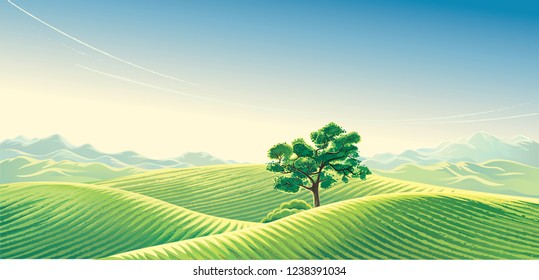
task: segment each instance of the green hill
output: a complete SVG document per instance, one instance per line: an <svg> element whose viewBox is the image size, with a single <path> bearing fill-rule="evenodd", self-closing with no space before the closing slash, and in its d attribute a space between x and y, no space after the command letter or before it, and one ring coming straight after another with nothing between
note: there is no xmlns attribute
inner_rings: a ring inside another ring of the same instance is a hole
<svg viewBox="0 0 539 280"><path fill-rule="evenodd" d="M111 256L109 259L332 259L539 259L539 200L525 199L495 195L457 194L431 194L409 193L373 196L336 203L300 213L271 223L224 234L204 237L142 249Z"/></svg>
<svg viewBox="0 0 539 280"><path fill-rule="evenodd" d="M121 190L82 184L42 183L20 183L0 186L0 258L97 258L140 248L177 241L236 230L255 224L213 217L194 212L153 198Z"/></svg>
<svg viewBox="0 0 539 280"><path fill-rule="evenodd" d="M48 181L61 182L89 182L101 180L105 180L134 174L141 173L141 169L131 167L129 168L114 168L101 163L81 163L65 160L61 161L49 160L39 160L28 157L17 157L15 158L7 159L0 161L0 171L1 169L0 183L23 182Z"/></svg>
<svg viewBox="0 0 539 280"><path fill-rule="evenodd" d="M258 222L269 212L282 203L295 198L301 199L311 202L311 194L305 191L292 195L275 190L271 187L273 175L267 171L263 165L226 165L221 166L190 168L148 172L104 182L99 182L100 185L127 190L149 196L202 213L232 219ZM322 190L321 195L322 204L326 204L364 196L388 193L407 192L452 192L456 190L428 185L385 178L373 175L368 177L367 181L353 180L347 184L339 184L328 190Z"/></svg>
<svg viewBox="0 0 539 280"><path fill-rule="evenodd" d="M454 188L486 192L504 194L534 197L539 197L539 168L505 160L493 160L479 164L466 162L452 163L441 163L425 166L421 166L413 164L406 164L389 171L377 170L373 172L386 177L432 184Z"/></svg>

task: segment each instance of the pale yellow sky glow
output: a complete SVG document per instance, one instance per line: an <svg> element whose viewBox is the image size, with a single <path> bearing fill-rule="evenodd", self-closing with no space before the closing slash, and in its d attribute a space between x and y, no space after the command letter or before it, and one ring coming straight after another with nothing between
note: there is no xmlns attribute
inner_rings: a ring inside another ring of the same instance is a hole
<svg viewBox="0 0 539 280"><path fill-rule="evenodd" d="M424 133L424 126L411 126L370 124L360 125L361 121L349 120L335 120L327 116L312 116L299 114L296 119L290 119L285 115L263 112L241 108L224 108L218 104L207 104L203 106L193 100L177 99L165 100L152 98L151 90L135 94L130 99L128 91L137 90L136 86L110 83L102 85L122 94L96 94L94 90L72 84L68 90L65 83L61 85L50 83L48 90L34 88L32 84L12 81L11 89L2 94L3 100L9 100L9 107L4 105L0 113L0 118L7 121L3 123L0 135L2 139L23 135L30 137L45 137L52 134L59 133L76 145L90 143L105 152L118 152L126 150L133 150L150 157L165 158L177 156L190 151L204 151L225 159L252 162L265 162L266 151L273 144L283 141L290 141L298 137L308 137L310 131L318 128L331 120L336 121L349 130L358 130L363 138L360 148L363 156L381 152L397 152L410 148L434 146L442 141L455 139L453 132L441 133ZM78 92L73 94L64 92Z"/></svg>
<svg viewBox="0 0 539 280"><path fill-rule="evenodd" d="M246 162L266 162L266 151L275 143L310 137L309 133L332 121L351 131L358 131L364 140L359 145L362 156L433 146L485 130L504 138L522 134L538 140L539 132L534 128L538 119L535 66L533 60L512 60L506 47L494 48L487 54L480 48L485 61L473 53L437 53L448 44L443 40L433 43L430 37L407 44L398 36L405 31L400 25L395 27L393 37L379 38L379 32L338 24L327 34L305 32L303 40L285 36L291 29L284 25L278 30L283 36L268 32L260 21L264 34L244 23L237 26L228 14L222 14L222 24L233 24L227 29L192 17L193 27L159 29L160 17L150 19L155 26L140 31L132 25L144 22L92 22L101 10L98 6L86 16L73 18L38 1L18 3L44 21L38 21L4 1L0 10L2 24L14 27L0 30L3 39L0 45L0 141L22 135L35 139L59 133L75 145L91 144L101 151L110 153L132 150L149 157L164 158L176 157L186 152L207 152L220 158ZM105 24L116 31L97 29L93 24ZM514 48L530 45L522 41L513 40ZM476 44L491 47L490 41L479 40ZM348 37L352 32L365 32L364 36ZM429 58L423 48L433 45ZM408 46L414 53L404 52L399 46ZM468 45L454 45L454 52ZM311 32L312 25L306 24L303 29ZM366 44L362 38L370 38L372 45ZM457 39L462 33L449 33ZM499 59L499 67L491 66ZM517 69L524 74L513 74Z"/></svg>

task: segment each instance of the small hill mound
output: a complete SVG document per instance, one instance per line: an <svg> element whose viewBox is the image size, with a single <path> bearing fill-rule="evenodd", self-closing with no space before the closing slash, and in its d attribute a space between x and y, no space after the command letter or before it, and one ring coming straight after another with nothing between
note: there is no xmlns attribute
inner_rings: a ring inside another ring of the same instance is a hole
<svg viewBox="0 0 539 280"><path fill-rule="evenodd" d="M250 223L218 218L198 213L145 196L121 190L81 184L43 183L20 183L0 186L0 258L98 258L126 251L203 236L237 230L254 225Z"/></svg>

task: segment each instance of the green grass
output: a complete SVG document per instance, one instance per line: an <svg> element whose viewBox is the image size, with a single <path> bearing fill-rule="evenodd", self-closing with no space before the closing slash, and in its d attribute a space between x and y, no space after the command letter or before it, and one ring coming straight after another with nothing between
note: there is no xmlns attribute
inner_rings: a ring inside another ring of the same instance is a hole
<svg viewBox="0 0 539 280"><path fill-rule="evenodd" d="M273 174L267 171L263 165L224 165L219 166L178 169L150 172L97 183L101 185L126 190L149 196L202 213L232 219L257 222L282 203L297 198L312 203L312 198L310 192L302 191L297 194L288 194L272 189ZM321 190L321 204L327 204L358 197L388 193L411 192L454 192L454 189L445 188L418 183L402 181L372 175L365 181L353 180L347 184L339 184L328 190Z"/></svg>
<svg viewBox="0 0 539 280"><path fill-rule="evenodd" d="M72 183L17 183L0 186L0 258L96 258L127 259L539 259L539 200L465 191L391 179L373 175L365 181L355 180L321 192L323 206L296 214L268 224L262 224L239 221L258 221L281 203L297 198L312 202L308 192L291 195L274 190L271 186L273 176L260 165L227 165L218 166L156 171L100 182L95 185Z"/></svg>
<svg viewBox="0 0 539 280"><path fill-rule="evenodd" d="M479 195L471 193L444 194L408 193L371 196L333 204L300 213L271 223L224 234L209 236L142 249L111 256L109 259L269 259L539 259L539 200L525 199L495 195Z"/></svg>
<svg viewBox="0 0 539 280"><path fill-rule="evenodd" d="M213 217L198 213L152 198L122 190L75 183L18 183L0 186L0 258L99 258L118 253L145 247L236 230L254 225L250 223Z"/></svg>

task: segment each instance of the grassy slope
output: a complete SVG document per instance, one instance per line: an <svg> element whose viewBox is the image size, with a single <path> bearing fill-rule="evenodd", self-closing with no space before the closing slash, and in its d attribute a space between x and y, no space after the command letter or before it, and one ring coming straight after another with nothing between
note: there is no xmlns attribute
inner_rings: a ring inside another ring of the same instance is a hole
<svg viewBox="0 0 539 280"><path fill-rule="evenodd" d="M539 200L521 199L496 195L458 194L429 194L409 193L373 196L336 203L294 215L269 224L249 228L239 231L205 237L127 252L109 258L113 259L531 259L539 259Z"/></svg>
<svg viewBox="0 0 539 280"><path fill-rule="evenodd" d="M220 166L191 168L149 172L98 183L102 185L131 191L149 196L202 213L226 218L257 222L281 203L296 198L303 199L312 204L312 198L310 192L304 191L292 195L274 190L271 186L273 175L265 169L264 165L224 165ZM402 192L452 192L456 190L417 183L394 180L373 175L368 177L367 181L354 180L347 184L339 184L328 190L321 190L321 198L322 204L326 204L369 195Z"/></svg>
<svg viewBox="0 0 539 280"><path fill-rule="evenodd" d="M195 212L145 196L120 190L81 184L43 183L18 183L0 186L0 258L97 258L145 247L240 229L254 224L212 217Z"/></svg>
<svg viewBox="0 0 539 280"><path fill-rule="evenodd" d="M376 170L376 173L386 177L404 180L416 181L424 183L455 188L504 194L539 197L539 188L537 183L539 180L539 168L505 160L492 160L480 164L463 162L454 164L450 163L442 163L426 166L420 166L413 164L406 164L389 171Z"/></svg>
<svg viewBox="0 0 539 280"><path fill-rule="evenodd" d="M101 163L81 163L64 160L59 162L52 160L38 160L28 157L16 157L18 158L7 159L0 161L0 170L2 170L2 176L0 176L0 183L45 181L64 182L88 182L115 178L140 173L144 171L136 168L113 168Z"/></svg>

